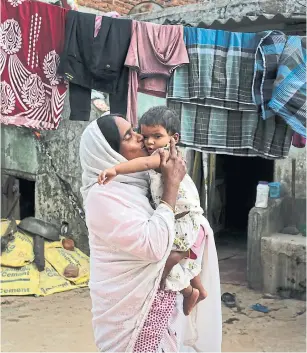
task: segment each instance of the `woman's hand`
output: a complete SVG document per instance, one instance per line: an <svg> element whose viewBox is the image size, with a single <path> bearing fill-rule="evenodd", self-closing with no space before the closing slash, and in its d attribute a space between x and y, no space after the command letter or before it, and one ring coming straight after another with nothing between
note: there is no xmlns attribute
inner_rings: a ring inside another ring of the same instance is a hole
<svg viewBox="0 0 307 353"><path fill-rule="evenodd" d="M98 179L98 183L99 185L103 184L104 185L108 183L117 176L117 172L114 166L113 168L111 168L107 169L100 173Z"/></svg>
<svg viewBox="0 0 307 353"><path fill-rule="evenodd" d="M178 152L176 148L174 139L171 137L170 146L170 152L167 160L164 150L159 150L160 154L161 162L160 167L162 176L164 183L164 188L162 198L168 205L175 209L176 200L180 183L183 179L186 174L186 166L185 162L182 157L180 152Z"/></svg>
<svg viewBox="0 0 307 353"><path fill-rule="evenodd" d="M166 183L170 182L179 186L180 183L183 179L186 173L186 165L179 151L177 151L175 144L175 140L171 137L170 144L170 151L168 159L164 150L163 149L159 150L161 160L160 167L162 176L165 184Z"/></svg>

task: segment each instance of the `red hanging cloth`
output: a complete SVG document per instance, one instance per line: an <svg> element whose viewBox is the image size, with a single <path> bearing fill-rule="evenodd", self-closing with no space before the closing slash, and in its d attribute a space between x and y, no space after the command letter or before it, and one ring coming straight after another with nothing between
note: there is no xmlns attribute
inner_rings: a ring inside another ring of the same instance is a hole
<svg viewBox="0 0 307 353"><path fill-rule="evenodd" d="M63 50L65 34L65 19L67 11L62 8L44 3L25 0L1 0L0 52L1 98L1 109L0 120L2 124L21 126L43 130L57 129L60 119L67 89L67 84L56 73L59 62L59 55Z"/></svg>

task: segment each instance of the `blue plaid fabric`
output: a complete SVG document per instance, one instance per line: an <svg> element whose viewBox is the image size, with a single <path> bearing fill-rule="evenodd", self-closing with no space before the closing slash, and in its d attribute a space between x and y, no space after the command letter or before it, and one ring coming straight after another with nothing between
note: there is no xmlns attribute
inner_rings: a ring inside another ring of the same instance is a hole
<svg viewBox="0 0 307 353"><path fill-rule="evenodd" d="M287 38L285 34L278 32L270 31L272 32L266 32L258 46L255 55L256 58L255 65L253 87L253 99L255 103L259 108L259 112L264 120L274 116L274 112L267 106L272 96L273 88L276 77L276 74L280 57L284 49Z"/></svg>
<svg viewBox="0 0 307 353"><path fill-rule="evenodd" d="M181 121L181 143L196 149L216 153L227 153L240 156L261 156L267 158L287 158L291 142L292 131L285 120L277 116L268 105L272 97L274 84L279 61L286 45L287 37L279 31L269 31L257 33L240 33L194 28L184 28L184 37L190 61L190 64L176 69L170 81L167 99L168 106L175 110L179 114Z"/></svg>
<svg viewBox="0 0 307 353"><path fill-rule="evenodd" d="M174 99L181 102L233 110L248 111L257 111L258 108L253 99L253 91L252 93L254 75L256 50L259 44L266 33L243 33L187 27L184 30L184 38L190 60L190 64L177 68L174 73L171 79L168 90L168 99Z"/></svg>
<svg viewBox="0 0 307 353"><path fill-rule="evenodd" d="M272 111L284 119L289 126L297 133L306 138L306 37L289 36L279 60L276 80L273 87L272 97L268 104L268 108L272 109Z"/></svg>

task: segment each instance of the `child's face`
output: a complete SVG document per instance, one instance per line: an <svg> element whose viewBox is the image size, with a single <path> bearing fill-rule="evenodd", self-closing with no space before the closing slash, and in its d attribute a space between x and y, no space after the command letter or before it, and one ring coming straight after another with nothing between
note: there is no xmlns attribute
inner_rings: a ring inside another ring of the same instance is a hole
<svg viewBox="0 0 307 353"><path fill-rule="evenodd" d="M160 148L167 146L170 142L171 137L173 137L174 138L176 143L178 142L179 138L179 134L169 135L165 128L160 125L152 126L141 125L141 134L143 135L144 139L144 143L147 150L150 155L155 151Z"/></svg>

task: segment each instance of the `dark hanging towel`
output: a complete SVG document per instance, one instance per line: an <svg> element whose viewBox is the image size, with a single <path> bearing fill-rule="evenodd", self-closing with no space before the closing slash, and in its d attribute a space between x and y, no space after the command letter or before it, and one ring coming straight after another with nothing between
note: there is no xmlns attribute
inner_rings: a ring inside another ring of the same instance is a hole
<svg viewBox="0 0 307 353"><path fill-rule="evenodd" d="M130 42L131 36L131 20L119 19L103 17L102 24L97 36L94 39L95 20L96 16L92 14L87 14L74 11L69 11L66 21L65 44L64 51L61 56L61 60L58 72L66 77L70 81L69 89L71 113L70 120L75 120L88 121L90 117L91 103L91 89L104 92L110 94L110 109L111 113L117 113L126 114L127 107L128 79L129 69L124 66L124 62L126 57Z"/></svg>

